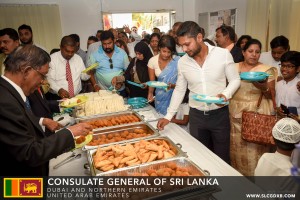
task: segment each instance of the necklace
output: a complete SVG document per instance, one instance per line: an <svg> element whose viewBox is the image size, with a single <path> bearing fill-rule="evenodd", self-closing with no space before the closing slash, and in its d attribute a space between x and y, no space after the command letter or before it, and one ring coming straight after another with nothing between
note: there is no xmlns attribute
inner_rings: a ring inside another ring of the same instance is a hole
<svg viewBox="0 0 300 200"><path fill-rule="evenodd" d="M161 71L166 67L169 62L170 62L171 58L167 59L169 60L164 60L159 57L158 62L159 67L161 70Z"/></svg>
<svg viewBox="0 0 300 200"><path fill-rule="evenodd" d="M240 71L241 72L248 72L253 68L257 65L254 66L250 65L246 65L244 60L241 64Z"/></svg>

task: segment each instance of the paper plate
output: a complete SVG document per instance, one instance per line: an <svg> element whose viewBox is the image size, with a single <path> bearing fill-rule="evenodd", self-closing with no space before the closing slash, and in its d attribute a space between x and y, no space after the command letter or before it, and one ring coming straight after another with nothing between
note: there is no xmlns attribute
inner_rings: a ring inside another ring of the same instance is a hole
<svg viewBox="0 0 300 200"><path fill-rule="evenodd" d="M85 73L95 68L100 64L97 63L95 63L91 65L81 72L84 73Z"/></svg>
<svg viewBox="0 0 300 200"><path fill-rule="evenodd" d="M165 89L169 86L166 84L167 83L156 81L149 81L145 83L147 84L147 85L151 87Z"/></svg>
<svg viewBox="0 0 300 200"><path fill-rule="evenodd" d="M240 74L240 78L243 80L252 81L261 81L265 80L269 75L270 77L270 75L264 72L243 72Z"/></svg>
<svg viewBox="0 0 300 200"><path fill-rule="evenodd" d="M67 108L75 107L84 103L88 100L88 97L86 96L77 96L75 97L74 97L70 99L64 100L66 101L61 102L60 106Z"/></svg>
<svg viewBox="0 0 300 200"><path fill-rule="evenodd" d="M144 88L144 85L142 84L140 84L127 80L127 83L141 88Z"/></svg>
<svg viewBox="0 0 300 200"><path fill-rule="evenodd" d="M78 144L77 145L76 141L80 136L75 137L75 149L81 148L85 145L89 143L93 138L93 134L89 134L85 136L85 140L82 142Z"/></svg>
<svg viewBox="0 0 300 200"><path fill-rule="evenodd" d="M227 104L227 102L222 101L225 99L217 97L213 97L205 95L198 94L194 94L193 96L192 94L192 98L197 101L201 102L210 103L225 104Z"/></svg>

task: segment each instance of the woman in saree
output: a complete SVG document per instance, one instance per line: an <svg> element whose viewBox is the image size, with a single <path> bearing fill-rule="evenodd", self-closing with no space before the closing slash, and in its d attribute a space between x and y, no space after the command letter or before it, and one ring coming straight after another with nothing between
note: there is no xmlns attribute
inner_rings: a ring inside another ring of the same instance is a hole
<svg viewBox="0 0 300 200"><path fill-rule="evenodd" d="M267 66L259 62L258 63L261 51L261 42L255 39L251 39L246 44L243 50L244 61L236 64L239 73L246 72L265 72L269 74L269 76L266 80L259 82L251 82L243 80L241 81L241 85L231 100L229 106L231 125L230 151L231 163L232 166L241 173L246 176L253 176L255 168L259 159L263 153L270 152L271 150L270 146L257 144L248 142L242 139L241 133L242 119L242 115L243 111L256 111L257 103L261 94L264 94L258 111L259 113L268 115L273 114L274 108L271 95L275 96L275 84L277 77L277 69L271 66Z"/></svg>
<svg viewBox="0 0 300 200"><path fill-rule="evenodd" d="M156 88L155 93L155 110L164 115L166 114L168 108L175 84L177 80L177 67L178 61L180 57L175 55L176 53L176 44L174 38L168 35L164 35L159 42L159 54L151 58L148 63L148 70L150 81L155 81L157 78L157 81L163 82L168 84L168 90ZM154 88L149 87L148 94L148 100L153 102L154 92Z"/></svg>

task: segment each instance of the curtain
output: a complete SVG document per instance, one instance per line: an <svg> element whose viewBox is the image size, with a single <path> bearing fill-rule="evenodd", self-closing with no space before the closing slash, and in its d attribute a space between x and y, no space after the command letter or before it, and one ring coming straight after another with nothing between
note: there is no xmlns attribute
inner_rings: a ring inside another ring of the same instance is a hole
<svg viewBox="0 0 300 200"><path fill-rule="evenodd" d="M246 34L250 35L254 38L258 39L262 44L262 49L264 52L266 45L268 41L267 36L268 38L268 24L270 0L248 0L247 3L246 27Z"/></svg>
<svg viewBox="0 0 300 200"><path fill-rule="evenodd" d="M62 35L60 16L59 9L58 5L5 5L1 4L0 7L0 29L7 28L13 28L17 31L18 27L23 24L27 24L27 25L31 26L33 34L33 42L38 45L45 48L49 53L52 48L59 48L59 46Z"/></svg>
<svg viewBox="0 0 300 200"><path fill-rule="evenodd" d="M262 50L266 51L270 50L270 42L275 36L283 35L288 38L290 42L291 50L296 50L300 51L300 40L299 36L300 28L300 20L299 22L300 14L300 0L247 0L247 8L246 33L260 40L263 46Z"/></svg>

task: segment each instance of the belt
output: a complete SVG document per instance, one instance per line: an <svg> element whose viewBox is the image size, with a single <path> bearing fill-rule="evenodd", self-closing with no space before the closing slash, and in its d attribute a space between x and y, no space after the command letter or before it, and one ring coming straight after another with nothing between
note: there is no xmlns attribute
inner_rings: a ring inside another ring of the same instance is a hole
<svg viewBox="0 0 300 200"><path fill-rule="evenodd" d="M228 106L224 106L222 107L214 110L202 111L195 108L192 109L194 109L198 112L202 114L203 115L213 115L218 113L226 109L227 107L228 109Z"/></svg>

